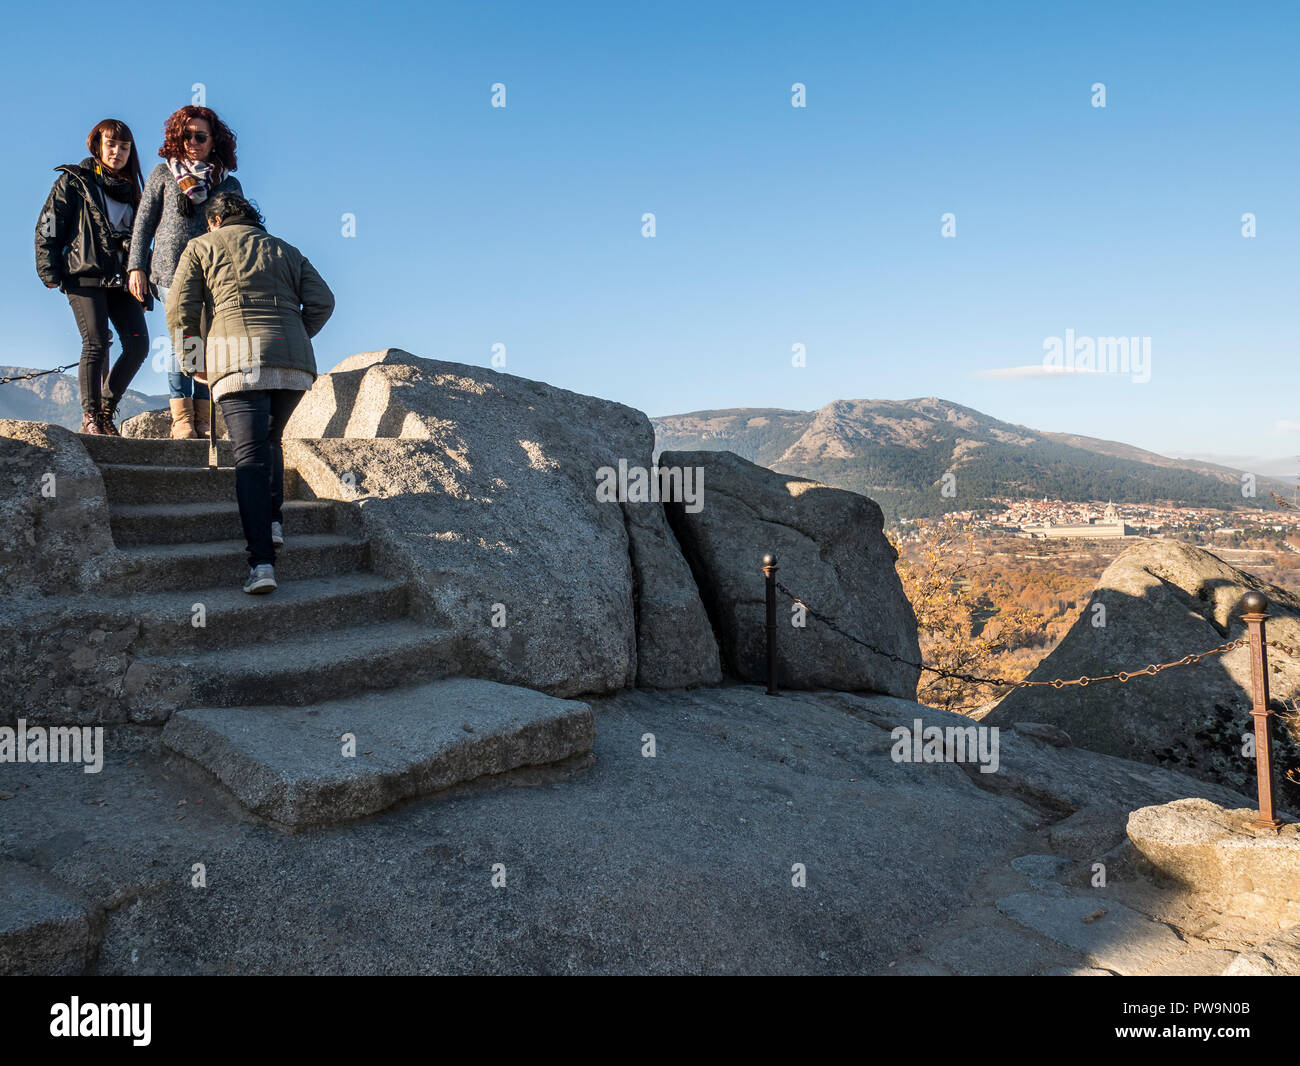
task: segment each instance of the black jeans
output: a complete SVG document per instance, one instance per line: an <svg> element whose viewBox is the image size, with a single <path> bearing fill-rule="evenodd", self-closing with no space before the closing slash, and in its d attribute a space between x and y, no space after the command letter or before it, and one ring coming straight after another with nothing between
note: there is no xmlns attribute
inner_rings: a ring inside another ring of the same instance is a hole
<svg viewBox="0 0 1300 1066"><path fill-rule="evenodd" d="M79 387L83 411L99 411L102 401L117 406L149 352L149 340L143 306L125 289L70 285L66 292L82 338L82 352L79 369ZM123 352L109 370L109 349L113 340L109 322L117 329Z"/></svg>
<svg viewBox="0 0 1300 1066"><path fill-rule="evenodd" d="M228 394L218 401L231 440L236 466L236 490L250 568L262 564L274 564L276 556L271 540L271 522L282 522L283 488L283 455L280 443L285 425L304 394L301 390L245 390Z"/></svg>

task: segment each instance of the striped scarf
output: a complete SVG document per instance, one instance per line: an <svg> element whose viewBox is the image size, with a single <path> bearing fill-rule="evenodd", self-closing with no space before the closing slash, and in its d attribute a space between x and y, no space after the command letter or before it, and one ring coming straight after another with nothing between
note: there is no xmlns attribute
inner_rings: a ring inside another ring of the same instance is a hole
<svg viewBox="0 0 1300 1066"><path fill-rule="evenodd" d="M166 162L181 191L192 205L201 204L206 200L211 189L220 182L219 169L211 162L168 158Z"/></svg>

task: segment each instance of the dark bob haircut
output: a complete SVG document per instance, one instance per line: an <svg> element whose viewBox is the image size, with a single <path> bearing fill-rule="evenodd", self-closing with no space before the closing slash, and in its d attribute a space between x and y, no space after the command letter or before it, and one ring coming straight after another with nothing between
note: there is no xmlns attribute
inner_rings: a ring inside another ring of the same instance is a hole
<svg viewBox="0 0 1300 1066"><path fill-rule="evenodd" d="M116 176L127 180L130 184L131 204L133 208L138 208L143 182L141 166L133 135L126 123L116 119L103 119L91 130L86 139L87 148L96 163L101 162L102 141L106 137L113 140L131 142L131 151L126 165Z"/></svg>
<svg viewBox="0 0 1300 1066"><path fill-rule="evenodd" d="M241 218L255 223L260 226L264 225L264 218L254 204L237 194L230 192L222 192L210 198L205 205L204 214L209 223L219 218L223 223Z"/></svg>

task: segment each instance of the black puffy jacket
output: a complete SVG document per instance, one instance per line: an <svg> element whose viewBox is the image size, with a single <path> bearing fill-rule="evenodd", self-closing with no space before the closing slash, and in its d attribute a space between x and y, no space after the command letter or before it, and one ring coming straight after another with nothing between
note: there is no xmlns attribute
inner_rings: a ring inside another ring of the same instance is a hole
<svg viewBox="0 0 1300 1066"><path fill-rule="evenodd" d="M127 259L129 252L129 234L117 234L109 223L102 194L91 174L80 165L64 165L55 169L60 172L38 219L35 237L36 271L45 285L56 284L62 289L86 283L120 287L125 285Z"/></svg>

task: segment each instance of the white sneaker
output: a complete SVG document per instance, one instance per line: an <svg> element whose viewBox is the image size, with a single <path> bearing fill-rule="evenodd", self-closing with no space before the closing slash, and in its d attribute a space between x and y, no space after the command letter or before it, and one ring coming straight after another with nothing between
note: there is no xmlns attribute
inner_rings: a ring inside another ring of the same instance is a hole
<svg viewBox="0 0 1300 1066"><path fill-rule="evenodd" d="M257 594L263 594L271 592L277 588L273 566L269 564L261 564L250 569L249 576L243 587L244 593Z"/></svg>
<svg viewBox="0 0 1300 1066"><path fill-rule="evenodd" d="M282 530L282 523L273 521L271 524L271 538L273 546L278 548L284 546L284 540Z"/></svg>

